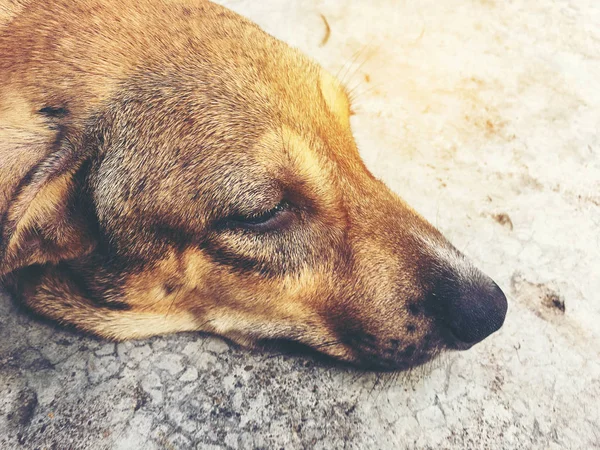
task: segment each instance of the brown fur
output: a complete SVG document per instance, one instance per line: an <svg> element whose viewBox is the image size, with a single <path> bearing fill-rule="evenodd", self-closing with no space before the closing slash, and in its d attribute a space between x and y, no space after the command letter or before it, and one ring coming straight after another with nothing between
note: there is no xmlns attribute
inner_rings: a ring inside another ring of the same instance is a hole
<svg viewBox="0 0 600 450"><path fill-rule="evenodd" d="M350 103L342 86L332 76L297 51L266 34L254 24L224 8L202 0L68 0L17 2L0 0L0 12L0 116L0 276L34 312L110 339L126 339L187 330L200 330L221 334L244 344L279 338L299 341L343 360L399 369L428 359L444 346L444 334L427 308L426 294L443 268L433 246L462 258L437 231L370 174L359 157L349 124ZM272 208L283 198L293 204L280 231L257 233L223 225L229 216L255 214Z"/></svg>

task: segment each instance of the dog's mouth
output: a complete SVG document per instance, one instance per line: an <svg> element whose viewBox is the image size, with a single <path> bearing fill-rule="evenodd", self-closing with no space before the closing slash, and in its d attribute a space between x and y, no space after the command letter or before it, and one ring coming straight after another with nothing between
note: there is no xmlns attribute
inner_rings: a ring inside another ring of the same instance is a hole
<svg viewBox="0 0 600 450"><path fill-rule="evenodd" d="M443 346L430 344L419 346L408 344L405 349L397 346L380 348L368 348L363 345L354 345L340 341L327 341L320 344L310 345L297 341L282 338L270 339L260 339L255 344L261 351L265 351L273 357L277 357L287 355L295 357L301 357L323 366L334 366L351 367L366 371L387 372L395 372L406 371L431 361L442 351Z"/></svg>

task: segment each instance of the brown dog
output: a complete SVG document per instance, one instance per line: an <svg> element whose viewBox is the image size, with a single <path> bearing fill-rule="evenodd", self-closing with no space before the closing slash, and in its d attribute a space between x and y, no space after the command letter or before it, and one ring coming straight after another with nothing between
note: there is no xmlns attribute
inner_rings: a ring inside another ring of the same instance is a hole
<svg viewBox="0 0 600 450"><path fill-rule="evenodd" d="M229 10L202 0L56 0L52 2L0 0L0 101L0 277L23 302L39 314L107 338L126 339L189 330L213 332L247 345L277 338L300 342L337 358L366 367L401 369L426 361L444 348L466 348L497 330L503 323L508 303L498 285L476 269L429 224L368 172L360 158L349 125L349 99L340 83L312 61Z"/></svg>

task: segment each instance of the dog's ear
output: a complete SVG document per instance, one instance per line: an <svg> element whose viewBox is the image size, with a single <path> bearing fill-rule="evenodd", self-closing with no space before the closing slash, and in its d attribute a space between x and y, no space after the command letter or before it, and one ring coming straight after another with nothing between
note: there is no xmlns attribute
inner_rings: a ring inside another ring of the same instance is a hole
<svg viewBox="0 0 600 450"><path fill-rule="evenodd" d="M65 138L62 132L40 133L31 130L5 127L0 123L0 278L17 269L35 264L52 263L75 258L90 252L95 246L94 234L82 189L88 159L81 148L70 139Z"/></svg>

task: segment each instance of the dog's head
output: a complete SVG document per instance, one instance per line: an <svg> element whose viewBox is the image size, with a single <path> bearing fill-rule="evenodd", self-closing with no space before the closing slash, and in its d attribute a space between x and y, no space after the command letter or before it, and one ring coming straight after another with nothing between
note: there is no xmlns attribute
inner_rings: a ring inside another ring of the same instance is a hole
<svg viewBox="0 0 600 450"><path fill-rule="evenodd" d="M370 367L400 369L426 361L443 348L467 348L501 327L506 311L506 298L495 283L472 266L443 236L368 171L357 152L350 125L350 104L345 90L336 79L310 60L236 15L208 3L175 2L158 12L149 0L129 6L137 21L111 30L110 36L80 26L65 26L96 54L127 36L126 51L114 56L105 53L99 65L75 45L77 55L90 60L77 69L56 68L72 83L39 79L37 68L54 67L65 58L65 38L55 35L54 53L40 57L33 42L28 55L37 55L38 62L23 57L12 40L32 21L43 23L44 8L35 9L2 38L15 52L0 65L7 86L0 93L0 133L4 133L0 156L14 155L0 170L0 211L3 215L0 275L13 274L18 291L32 310L110 338L124 339L185 330L210 331L246 344L278 339L296 341L343 360ZM14 75L20 66L35 73L20 79Z"/></svg>

